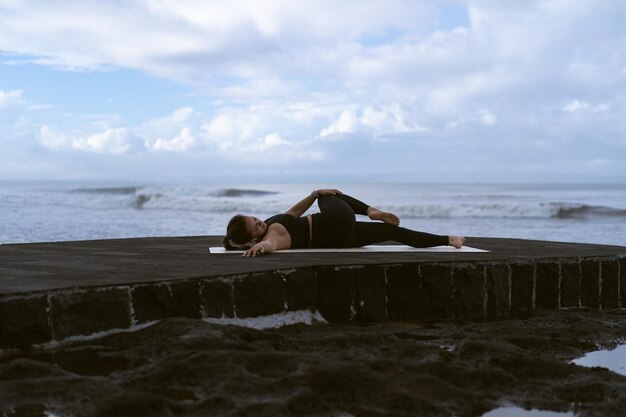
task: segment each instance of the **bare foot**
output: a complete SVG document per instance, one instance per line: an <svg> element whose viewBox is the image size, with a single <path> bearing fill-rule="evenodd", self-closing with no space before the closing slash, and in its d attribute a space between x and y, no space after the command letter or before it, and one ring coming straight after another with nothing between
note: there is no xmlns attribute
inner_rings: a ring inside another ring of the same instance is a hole
<svg viewBox="0 0 626 417"><path fill-rule="evenodd" d="M454 246L455 248L460 249L465 241L465 238L461 236L449 236L449 244L450 246Z"/></svg>
<svg viewBox="0 0 626 417"><path fill-rule="evenodd" d="M401 220L394 214L389 212L385 212L372 207L369 207L367 212L370 219L375 220L380 220L386 223L398 226Z"/></svg>

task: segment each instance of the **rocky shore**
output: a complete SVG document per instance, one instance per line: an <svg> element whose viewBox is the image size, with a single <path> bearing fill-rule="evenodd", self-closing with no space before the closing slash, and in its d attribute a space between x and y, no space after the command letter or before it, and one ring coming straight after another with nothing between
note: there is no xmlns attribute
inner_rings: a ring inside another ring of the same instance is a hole
<svg viewBox="0 0 626 417"><path fill-rule="evenodd" d="M626 377L602 368L589 368L570 364L571 360L600 347L611 348L626 341L626 311L589 311L576 309L561 311L537 311L535 317L491 322L395 322L345 325L328 323L299 324L264 330L210 323L198 319L169 318L142 330L59 346L4 354L0 359L0 409L3 416L288 416L479 416L502 405L556 411L571 411L580 416L626 416Z"/></svg>

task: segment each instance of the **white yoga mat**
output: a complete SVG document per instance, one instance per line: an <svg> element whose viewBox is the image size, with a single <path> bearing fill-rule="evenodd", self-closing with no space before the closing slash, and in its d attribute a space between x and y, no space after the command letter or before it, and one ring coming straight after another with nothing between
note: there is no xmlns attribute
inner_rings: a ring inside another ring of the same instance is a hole
<svg viewBox="0 0 626 417"><path fill-rule="evenodd" d="M467 246L457 249L451 246L440 246L424 248L416 248L406 245L369 245L364 247L344 248L315 248L289 249L279 250L271 253L309 253L332 252L342 253L345 252L450 252L454 253L465 252L488 252L490 251ZM229 250L219 247L209 247L210 254L232 254L243 253L246 251L240 250Z"/></svg>

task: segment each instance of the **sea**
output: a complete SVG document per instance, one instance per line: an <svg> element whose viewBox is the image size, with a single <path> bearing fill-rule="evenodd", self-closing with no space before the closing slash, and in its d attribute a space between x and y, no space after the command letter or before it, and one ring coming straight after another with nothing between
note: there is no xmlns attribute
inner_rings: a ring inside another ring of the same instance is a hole
<svg viewBox="0 0 626 417"><path fill-rule="evenodd" d="M294 182L204 182L170 183L139 181L132 182L56 181L0 181L0 244L140 237L173 236L224 235L228 221L234 214L242 213L263 219L287 210L304 198L314 189L329 188L337 189L379 209L392 212L400 217L402 227L436 234L531 239L551 241L580 242L626 246L626 184L520 183L469 183L465 184L340 182L331 184ZM305 213L319 212L315 202ZM367 217L358 215L357 221L370 221Z"/></svg>

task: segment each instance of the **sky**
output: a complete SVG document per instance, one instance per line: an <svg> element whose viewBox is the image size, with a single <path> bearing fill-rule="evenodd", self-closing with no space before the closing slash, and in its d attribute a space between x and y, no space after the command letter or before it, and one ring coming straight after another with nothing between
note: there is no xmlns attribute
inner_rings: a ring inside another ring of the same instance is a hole
<svg viewBox="0 0 626 417"><path fill-rule="evenodd" d="M619 0L369 1L234 0L229 2L184 0L54 1L0 0L0 180L141 180L170 181L235 179L240 181L291 180L323 180L445 182L626 182L626 2Z"/></svg>

